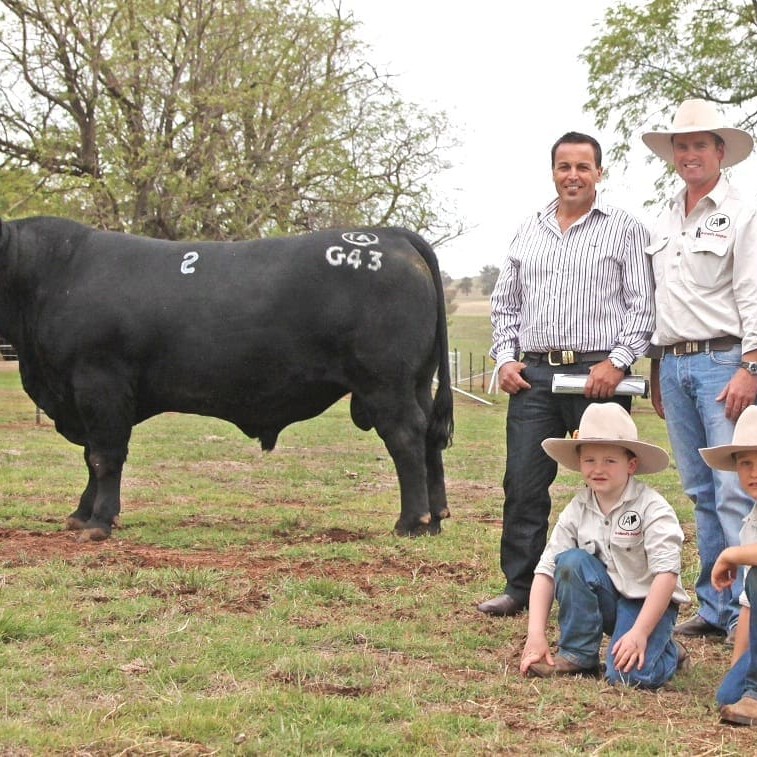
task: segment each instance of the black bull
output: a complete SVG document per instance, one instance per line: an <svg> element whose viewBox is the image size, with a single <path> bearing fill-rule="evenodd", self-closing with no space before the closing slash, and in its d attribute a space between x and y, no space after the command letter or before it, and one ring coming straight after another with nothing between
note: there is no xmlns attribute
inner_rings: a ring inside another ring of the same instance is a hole
<svg viewBox="0 0 757 757"><path fill-rule="evenodd" d="M68 517L67 528L81 530L81 539L106 539L120 511L121 477L133 425L162 412L192 413L226 419L271 451L281 430L291 423L316 416L351 392L351 417L360 429L375 428L393 458L399 481L402 508L394 530L403 535L438 533L448 512L441 453L451 440L453 420L443 288L437 260L430 246L416 234L400 228L327 231L295 237L245 242L171 242L95 230L61 218L31 218L0 223L0 330L18 350L22 386L67 440L83 447L89 478L76 510ZM434 371L438 371L438 391L431 393Z"/></svg>

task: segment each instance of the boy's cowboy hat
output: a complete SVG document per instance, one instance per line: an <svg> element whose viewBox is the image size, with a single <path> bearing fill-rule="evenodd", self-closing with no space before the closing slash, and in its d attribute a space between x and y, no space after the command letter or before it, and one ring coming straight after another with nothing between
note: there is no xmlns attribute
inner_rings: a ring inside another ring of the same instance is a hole
<svg viewBox="0 0 757 757"><path fill-rule="evenodd" d="M737 469L735 457L735 453L747 451L757 452L757 406L751 405L744 410L737 421L734 430L732 442L730 445L723 445L707 448L701 448L699 451L707 464L712 468L720 470L734 471Z"/></svg>
<svg viewBox="0 0 757 757"><path fill-rule="evenodd" d="M646 146L659 157L669 163L673 163L672 135L699 132L713 132L723 139L725 145L724 156L720 167L724 168L732 166L746 159L752 152L754 141L751 135L742 129L725 126L722 118L713 103L700 99L691 99L683 102L679 107L674 117L672 127L666 130L657 130L644 133L642 139Z"/></svg>
<svg viewBox="0 0 757 757"><path fill-rule="evenodd" d="M636 457L638 461L637 473L655 473L663 470L669 465L669 457L666 451L657 446L639 441L637 429L631 417L626 410L617 403L591 403L583 413L575 438L570 439L558 438L550 438L542 441L542 447L549 456L564 466L575 471L580 471L579 454L579 447L590 443L620 446L631 451Z"/></svg>

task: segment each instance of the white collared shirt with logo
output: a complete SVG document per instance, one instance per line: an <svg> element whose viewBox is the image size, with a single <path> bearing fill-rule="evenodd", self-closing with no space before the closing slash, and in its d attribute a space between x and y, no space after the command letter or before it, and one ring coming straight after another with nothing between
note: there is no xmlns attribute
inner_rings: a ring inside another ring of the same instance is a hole
<svg viewBox="0 0 757 757"><path fill-rule="evenodd" d="M683 533L673 507L655 490L632 476L617 505L606 515L602 513L593 493L588 487L577 494L560 515L534 573L554 577L556 555L578 546L596 557L606 566L611 582L622 596L632 599L644 599L648 594L654 577L661 573L674 573L679 577L671 600L677 604L688 603L690 599L683 587L680 579Z"/></svg>
<svg viewBox="0 0 757 757"><path fill-rule="evenodd" d="M740 532L740 543L742 546L757 543L757 501L748 515L744 518ZM742 592L739 598L740 604L749 608L750 605L745 592ZM754 566L747 566L743 577L745 577L748 572Z"/></svg>
<svg viewBox="0 0 757 757"><path fill-rule="evenodd" d="M722 175L718 183L709 194L702 198L689 215L685 216L685 188L674 197L659 219L646 252L651 257L655 279L656 328L651 341L656 345L668 345L687 340L701 340L723 336L734 336L742 339L744 353L757 348L757 219L754 205L745 201Z"/></svg>

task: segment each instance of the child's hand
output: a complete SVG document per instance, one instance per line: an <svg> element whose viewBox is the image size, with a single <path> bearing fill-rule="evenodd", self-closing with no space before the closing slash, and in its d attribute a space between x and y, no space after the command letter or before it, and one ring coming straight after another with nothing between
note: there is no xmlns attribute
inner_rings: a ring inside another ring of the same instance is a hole
<svg viewBox="0 0 757 757"><path fill-rule="evenodd" d="M716 590L721 591L731 586L736 579L738 572L739 566L723 557L723 553L721 553L713 567L711 573L711 583Z"/></svg>
<svg viewBox="0 0 757 757"><path fill-rule="evenodd" d="M554 665L554 661L549 649L549 646L546 637L534 638L528 636L522 655L520 666L520 671L523 676L526 676L528 670L531 665L544 661L550 665Z"/></svg>
<svg viewBox="0 0 757 757"><path fill-rule="evenodd" d="M619 638L613 646L612 651L615 662L615 667L617 671L628 673L635 667L642 670L644 663L647 644L647 638L644 634L637 632L632 628L625 634Z"/></svg>

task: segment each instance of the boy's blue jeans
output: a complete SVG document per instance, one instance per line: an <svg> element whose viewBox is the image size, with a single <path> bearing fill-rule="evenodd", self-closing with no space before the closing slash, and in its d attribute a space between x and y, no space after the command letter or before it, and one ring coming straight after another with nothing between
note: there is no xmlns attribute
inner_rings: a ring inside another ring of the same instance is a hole
<svg viewBox="0 0 757 757"><path fill-rule="evenodd" d="M658 688L671 679L677 670L679 652L671 636L678 614L678 606L671 603L648 640L643 668L624 673L616 670L612 647L618 639L631 629L644 603L643 599L627 599L619 594L608 575L605 565L596 557L581 549L576 548L565 551L556 557L555 579L555 595L559 605L558 615L560 630L559 655L584 668L598 667L600 647L604 633L611 636L607 651L605 676L609 682L650 689Z"/></svg>
<svg viewBox="0 0 757 757"><path fill-rule="evenodd" d="M745 651L726 675L716 696L717 701L720 706L735 703L745 696L757 699L757 568L752 568L747 574L744 586L751 607L749 629L749 648Z"/></svg>

